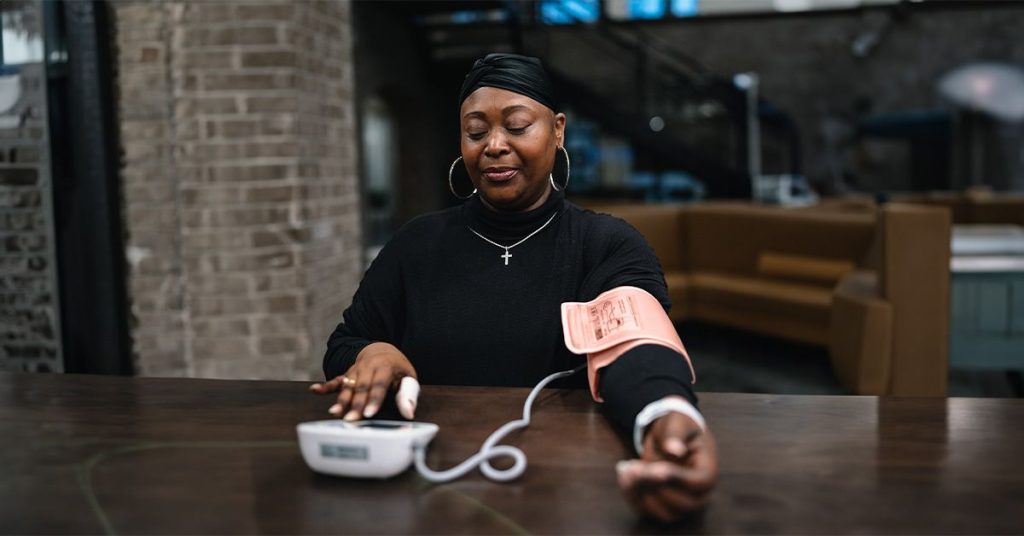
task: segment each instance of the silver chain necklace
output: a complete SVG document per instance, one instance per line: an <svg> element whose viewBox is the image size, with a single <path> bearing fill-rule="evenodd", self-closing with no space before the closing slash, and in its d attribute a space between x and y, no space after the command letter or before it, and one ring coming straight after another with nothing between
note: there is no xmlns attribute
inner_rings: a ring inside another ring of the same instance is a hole
<svg viewBox="0 0 1024 536"><path fill-rule="evenodd" d="M504 246L495 242L481 234L471 227L467 226L471 232L483 240L504 250L504 254L500 255L499 257L504 259L504 265L508 266L511 255L510 250L515 247L523 243L538 233L549 225L558 214L557 210L544 224L519 241L509 246Z"/></svg>

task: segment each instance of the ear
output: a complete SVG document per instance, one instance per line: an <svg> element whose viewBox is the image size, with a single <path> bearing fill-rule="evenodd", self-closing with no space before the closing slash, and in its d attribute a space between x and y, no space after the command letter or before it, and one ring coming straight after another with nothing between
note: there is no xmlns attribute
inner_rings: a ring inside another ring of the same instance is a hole
<svg viewBox="0 0 1024 536"><path fill-rule="evenodd" d="M558 113L554 115L554 125L556 142L559 147L564 147L564 128L565 130L566 117L564 113Z"/></svg>

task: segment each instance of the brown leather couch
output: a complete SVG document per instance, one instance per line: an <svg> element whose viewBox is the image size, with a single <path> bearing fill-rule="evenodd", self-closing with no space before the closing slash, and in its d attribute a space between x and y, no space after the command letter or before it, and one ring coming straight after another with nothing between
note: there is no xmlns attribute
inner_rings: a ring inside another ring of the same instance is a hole
<svg viewBox="0 0 1024 536"><path fill-rule="evenodd" d="M939 207L890 203L878 212L878 234L869 257L868 268L849 273L835 289L830 326L829 350L834 369L842 382L861 394L889 394L907 396L946 396L948 384L951 216L949 211Z"/></svg>
<svg viewBox="0 0 1024 536"><path fill-rule="evenodd" d="M976 189L962 192L938 191L919 193L894 193L889 196L892 201L898 203L942 207L949 210L954 224L1007 224L1024 225L1024 195L1019 193L995 192L983 189ZM823 199L820 203L804 208L813 211L872 212L877 210L877 205L871 196L854 194L839 197Z"/></svg>
<svg viewBox="0 0 1024 536"><path fill-rule="evenodd" d="M923 194L898 194L893 196L894 200L903 203L945 207L950 209L954 224L1007 224L1024 225L1024 195L1014 193L996 192L985 190L970 190L961 193L945 192L935 192Z"/></svg>
<svg viewBox="0 0 1024 536"><path fill-rule="evenodd" d="M595 211L613 214L631 223L646 237L662 263L673 305L670 315L675 322L697 319L828 348L838 378L858 394L944 395L946 391L949 245L950 229L948 213L942 209L890 205L878 213L863 211L813 211L748 204L716 202L691 205L653 205L631 204L591 206Z"/></svg>

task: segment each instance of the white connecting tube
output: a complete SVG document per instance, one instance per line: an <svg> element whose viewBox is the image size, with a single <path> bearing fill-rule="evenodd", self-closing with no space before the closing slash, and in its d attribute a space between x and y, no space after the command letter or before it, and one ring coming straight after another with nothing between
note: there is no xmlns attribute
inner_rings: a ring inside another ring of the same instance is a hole
<svg viewBox="0 0 1024 536"><path fill-rule="evenodd" d="M512 431L529 426L531 419L531 410L533 402L543 388L552 381L572 375L586 368L586 364L574 369L555 373L542 379L531 391L524 405L522 419L506 423L490 435L477 453L453 468L443 471L435 471L426 466L426 445L416 446L414 459L417 470L425 480L437 483L447 482L461 477L479 466L481 472L489 479L501 482L510 481L522 475L527 465L527 457L518 447L497 444ZM496 469L490 462L495 457L510 456L514 461L512 466L503 470Z"/></svg>

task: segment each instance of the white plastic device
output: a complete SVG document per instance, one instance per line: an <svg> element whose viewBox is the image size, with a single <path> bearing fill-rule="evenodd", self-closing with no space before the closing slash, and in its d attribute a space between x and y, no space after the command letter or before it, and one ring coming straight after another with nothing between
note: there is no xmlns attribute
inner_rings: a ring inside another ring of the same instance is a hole
<svg viewBox="0 0 1024 536"><path fill-rule="evenodd" d="M555 373L546 377L533 388L524 405L523 418L507 423L491 434L477 453L457 466L444 471L434 471L426 466L426 447L440 429L436 424L428 423L380 420L346 421L334 419L301 423L296 427L303 458L310 468L318 472L346 477L387 478L399 474L414 462L420 475L432 482L446 482L459 478L478 466L483 474L492 480L507 481L517 478L526 470L526 455L514 446L496 444L512 431L529 425L531 408L534 400L544 386L557 379L569 376L587 367L583 365L572 370ZM513 458L513 466L503 470L496 469L489 463L491 458L506 456Z"/></svg>
<svg viewBox="0 0 1024 536"><path fill-rule="evenodd" d="M427 423L380 420L369 420L352 422L334 419L300 423L297 428L301 452L306 463L313 471L342 476L378 478L387 478L401 473L413 462L414 447L426 447L436 434L439 428L436 424Z"/></svg>

